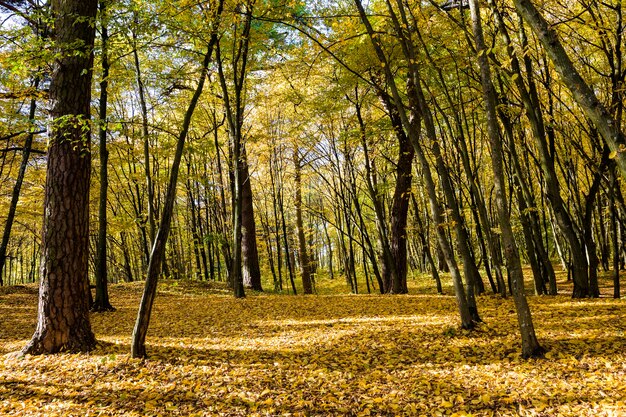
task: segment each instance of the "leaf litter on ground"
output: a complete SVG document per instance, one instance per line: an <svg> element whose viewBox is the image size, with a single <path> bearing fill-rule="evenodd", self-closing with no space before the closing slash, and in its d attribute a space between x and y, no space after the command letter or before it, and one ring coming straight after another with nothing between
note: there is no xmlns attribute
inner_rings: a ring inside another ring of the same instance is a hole
<svg viewBox="0 0 626 417"><path fill-rule="evenodd" d="M130 337L142 288L139 283L111 285L111 298L118 311L92 315L92 326L100 344L91 354L64 354L45 356L22 356L14 354L24 346L35 328L37 299L33 286L0 293L0 408L2 416L381 416L626 416L626 316L622 299L574 300L565 295L529 298L539 341L549 349L545 359L522 360L513 303L488 294L477 299L484 323L473 331L459 330L454 297L433 295L327 295L311 296L253 295L238 301L218 286L199 283L169 281L160 284L147 343L149 358L144 361L129 358Z"/></svg>

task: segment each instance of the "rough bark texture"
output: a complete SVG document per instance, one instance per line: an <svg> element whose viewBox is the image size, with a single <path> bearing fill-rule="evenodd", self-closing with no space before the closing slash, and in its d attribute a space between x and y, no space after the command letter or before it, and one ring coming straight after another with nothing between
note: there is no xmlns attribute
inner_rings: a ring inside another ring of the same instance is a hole
<svg viewBox="0 0 626 417"><path fill-rule="evenodd" d="M94 348L96 341L90 327L88 293L89 186L91 163L89 131L89 118L93 56L92 51L95 34L94 21L98 4L97 0L76 0L72 1L52 0L51 5L52 15L55 20L53 36L60 53L68 45L80 44L79 53L63 53L55 60L50 89L52 127L48 155L47 176L45 193L41 275L37 326L31 341L22 351L27 354L88 351Z"/></svg>
<svg viewBox="0 0 626 417"><path fill-rule="evenodd" d="M411 170L414 157L414 150L409 141L406 135L397 135L399 142L399 153L398 162L396 168L396 186L394 192L391 212L390 239L391 252L396 264L396 271L398 282L396 285L400 293L408 293L407 282L408 263L407 260L407 220L409 207L412 177Z"/></svg>
<svg viewBox="0 0 626 417"><path fill-rule="evenodd" d="M411 189L412 177L412 167L415 151L403 129L401 119L397 109L388 96L381 90L377 88L377 94L388 113L398 142L399 154L396 166L396 183L392 201L390 225L390 235L388 240L389 250L393 264L392 268L383 262L383 280L389 292L396 293L408 293L407 280L408 265L407 254L407 234L406 230Z"/></svg>

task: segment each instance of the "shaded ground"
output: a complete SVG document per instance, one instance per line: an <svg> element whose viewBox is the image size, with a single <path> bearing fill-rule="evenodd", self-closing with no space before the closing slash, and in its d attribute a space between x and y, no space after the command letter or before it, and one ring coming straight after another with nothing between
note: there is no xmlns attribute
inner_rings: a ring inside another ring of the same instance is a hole
<svg viewBox="0 0 626 417"><path fill-rule="evenodd" d="M0 389L0 416L98 416L329 415L454 415L626 416L626 306L624 301L609 299L575 301L566 296L530 298L538 336L549 351L547 359L524 361L519 358L520 350L512 301L488 295L479 298L479 310L486 323L474 332L459 331L453 296L421 295L393 296L359 295L283 296L258 294L239 301L202 284L171 283L160 286L148 339L150 359L145 362L128 358L130 336L142 288L140 284L113 285L110 293L117 312L92 315L92 324L100 345L93 354L20 357L9 353L21 349L34 331L37 299L33 286L0 291Z"/></svg>

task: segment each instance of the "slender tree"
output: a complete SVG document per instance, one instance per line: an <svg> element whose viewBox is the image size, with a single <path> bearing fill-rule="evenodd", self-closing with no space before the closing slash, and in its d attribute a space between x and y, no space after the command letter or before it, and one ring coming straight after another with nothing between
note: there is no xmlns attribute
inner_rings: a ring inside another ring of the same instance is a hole
<svg viewBox="0 0 626 417"><path fill-rule="evenodd" d="M531 0L514 0L515 6L524 19L531 27L539 39L557 71L572 94L574 99L586 115L594 124L611 151L611 157L615 159L622 175L626 178L626 142L623 134L620 129L620 124L599 100L591 87L581 76L569 57L555 31L548 23L533 4Z"/></svg>
<svg viewBox="0 0 626 417"><path fill-rule="evenodd" d="M194 112L204 87L208 69L214 49L218 40L218 31L224 0L219 0L217 4L212 4L212 31L204 57L197 86L185 114L179 135L170 174L165 201L159 227L150 256L146 278L145 286L132 336L131 355L135 358L146 358L145 340L150 320L152 308L156 293L158 279L165 254L166 245L171 226L175 201L179 169L186 140Z"/></svg>
<svg viewBox="0 0 626 417"><path fill-rule="evenodd" d="M98 131L99 135L100 167L99 171L100 175L99 203L98 220L98 234L95 275L96 279L96 295L91 310L100 312L115 310L109 302L107 264L107 206L108 184L108 161L107 136L108 132L107 115L108 93L108 82L110 66L109 60L108 45L109 40L107 22L107 0L101 0L99 5L100 11L101 33L102 50L101 54L102 76L100 84L99 121L100 125Z"/></svg>
<svg viewBox="0 0 626 417"><path fill-rule="evenodd" d="M522 339L522 354L524 358L541 356L545 352L536 337L530 310L524 292L524 280L519 253L512 229L506 200L503 159L504 154L500 140L496 109L496 100L483 35L479 4L477 0L470 0L470 6L474 39L476 46L481 78L486 115L487 131L492 152L492 164L496 197L496 205L501 228L501 234L510 277L514 301L517 313L518 323Z"/></svg>
<svg viewBox="0 0 626 417"><path fill-rule="evenodd" d="M243 130L245 93L252 21L252 10L254 6L254 0L243 3L239 3L235 9L235 13L242 15L241 28L238 28L239 24L235 22L232 43L232 90L225 75L221 41L217 46L217 60L219 79L222 90L225 111L232 148L232 176L233 238L233 260L230 280L237 298L245 297L243 278L243 236L244 232L243 215L253 216L251 193L249 195L243 191L249 184L250 179L248 174ZM251 241L251 236L247 235L246 243L256 245L256 235L254 231L254 242ZM249 229L254 226L254 221L250 222L248 218L246 225ZM254 254L257 258L258 264L258 251L254 250ZM239 22L240 15L236 17ZM244 203L248 203L244 209Z"/></svg>

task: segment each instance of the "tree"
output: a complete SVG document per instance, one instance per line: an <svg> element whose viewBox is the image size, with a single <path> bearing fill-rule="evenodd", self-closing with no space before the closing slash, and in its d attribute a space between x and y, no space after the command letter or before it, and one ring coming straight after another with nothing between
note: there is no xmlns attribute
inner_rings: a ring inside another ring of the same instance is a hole
<svg viewBox="0 0 626 417"><path fill-rule="evenodd" d="M89 186L91 166L90 143L90 108L95 20L98 4L98 0L51 0L51 11L54 22L52 36L59 55L55 61L50 87L52 125L51 129L44 205L45 209L43 232L43 259L41 268L38 321L34 335L22 352L26 354L55 353L61 351L88 351L95 347L96 342L89 320L88 286Z"/></svg>
<svg viewBox="0 0 626 417"><path fill-rule="evenodd" d="M626 177L626 142L623 134L620 129L620 121L615 119L598 99L595 93L583 78L573 64L554 30L542 16L530 0L514 0L514 5L536 34L564 82L573 95L574 99L582 109L585 114L594 124L611 150L611 157L614 158L623 176Z"/></svg>
<svg viewBox="0 0 626 417"><path fill-rule="evenodd" d="M37 109L37 99L35 94L30 100L28 115L29 128L22 149L22 158L11 196L11 201L9 207L0 245L0 286L4 284L2 276L7 258L7 252L21 191L32 150L33 140L36 134L35 120ZM48 28L43 22L41 18L27 18L34 34L37 39L44 39L48 37ZM32 87L36 92L41 82L40 68L38 68L35 75L32 80ZM5 3L0 3L0 6L6 7Z"/></svg>
<svg viewBox="0 0 626 417"><path fill-rule="evenodd" d="M440 246L452 274L455 293L461 321L461 326L466 329L475 328L478 313L472 300L468 298L465 292L457 263L443 227L444 211L437 195L435 182L432 176L430 165L423 146L420 131L422 119L435 156L438 173L441 177L448 204L455 204L452 193L449 175L441 154L435 130L432 114L425 100L420 82L418 66L413 46L401 28L410 26L403 15L402 27L398 21L390 3L387 3L390 12L395 20L396 34L402 37L402 48L409 65L409 69L407 77L407 88L409 100L409 112L407 112L394 77L389 65L389 61L385 54L360 0L354 0L361 19L366 29L377 56L385 72L385 77L389 87L404 128L414 148L423 172L429 199L432 217L437 225L437 234ZM398 2L398 7L402 14L404 6ZM457 236L461 244L465 243L462 236ZM468 287L473 287L470 282ZM468 275L466 279L472 279Z"/></svg>
<svg viewBox="0 0 626 417"><path fill-rule="evenodd" d="M496 196L496 203L504 248L504 252L509 270L514 301L517 313L518 323L522 340L522 356L525 358L542 356L545 350L538 342L535 333L530 310L524 292L524 280L519 253L511 225L506 201L503 159L504 154L500 140L499 130L496 111L496 100L483 35L479 6L477 0L469 0L472 20L472 26L480 70L486 116L487 130L492 152L492 163Z"/></svg>
<svg viewBox="0 0 626 417"><path fill-rule="evenodd" d="M135 358L142 358L146 357L145 339L147 334L152 308L156 293L158 279L165 254L166 245L171 227L176 193L179 169L186 140L193 115L203 90L214 48L218 42L218 31L224 0L219 0L217 4L213 3L210 11L212 15L212 31L203 60L197 85L186 112L177 141L168 184L162 215L151 253L146 276L145 286L132 336L131 355Z"/></svg>
<svg viewBox="0 0 626 417"><path fill-rule="evenodd" d="M293 159L295 176L295 193L294 202L296 213L296 223L298 246L298 254L300 263L303 288L304 294L313 294L313 280L311 268L311 263L306 242L303 218L302 201L302 173L301 175L303 159L297 146L295 146L293 152Z"/></svg>
<svg viewBox="0 0 626 417"><path fill-rule="evenodd" d="M228 125L228 131L231 141L232 163L232 180L233 234L233 260L230 280L236 298L245 297L243 269L243 256L248 255L246 273L249 277L250 284L260 290L260 270L258 266L258 251L256 247L256 235L252 202L250 179L247 161L243 130L246 80L248 73L252 16L255 0L236 3L232 37L232 55L231 59L232 71L232 89L224 71L224 60L221 53L223 46L220 41L217 46L217 61L219 76L224 102L224 108ZM254 249L248 248L244 251L244 233L246 245L255 245Z"/></svg>
<svg viewBox="0 0 626 417"><path fill-rule="evenodd" d="M96 261L96 292L94 302L91 307L91 311L110 311L115 310L110 303L108 292L107 247L107 219L108 173L108 161L107 136L108 132L107 119L108 89L110 66L108 52L108 45L109 39L107 23L107 0L100 0L100 11L102 49L101 56L102 73L100 85L99 118L100 125L98 130L100 155L100 183L98 219L98 235Z"/></svg>

